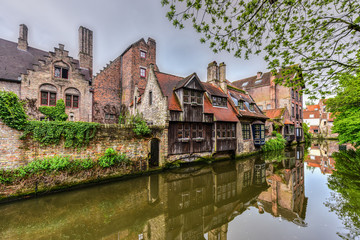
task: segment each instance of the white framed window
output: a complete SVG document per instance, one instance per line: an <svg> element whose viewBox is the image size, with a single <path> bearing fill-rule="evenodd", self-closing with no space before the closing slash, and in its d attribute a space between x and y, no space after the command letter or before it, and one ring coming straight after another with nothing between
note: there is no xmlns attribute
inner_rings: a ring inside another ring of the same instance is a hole
<svg viewBox="0 0 360 240"><path fill-rule="evenodd" d="M310 118L314 118L314 114L310 114L309 116Z"/></svg>
<svg viewBox="0 0 360 240"><path fill-rule="evenodd" d="M140 67L140 77L144 77L145 79L146 75L146 69L142 67Z"/></svg>
<svg viewBox="0 0 360 240"><path fill-rule="evenodd" d="M140 57L142 58L146 58L146 51L140 50Z"/></svg>
<svg viewBox="0 0 360 240"><path fill-rule="evenodd" d="M267 110L271 109L271 104L267 104L266 108Z"/></svg>

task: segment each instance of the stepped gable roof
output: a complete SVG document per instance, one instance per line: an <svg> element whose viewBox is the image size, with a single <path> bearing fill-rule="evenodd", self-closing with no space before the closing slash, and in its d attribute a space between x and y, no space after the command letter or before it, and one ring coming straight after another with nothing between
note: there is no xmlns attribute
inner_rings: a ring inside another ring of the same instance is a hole
<svg viewBox="0 0 360 240"><path fill-rule="evenodd" d="M205 88L208 93L213 96L226 97L228 96L219 88L220 87L214 85L210 83L204 82L202 82L202 84Z"/></svg>
<svg viewBox="0 0 360 240"><path fill-rule="evenodd" d="M229 102L228 100L227 103L227 108L221 107L214 107L207 96L205 94L204 99L204 113L213 114L214 114L215 120L215 121L234 122L238 122L238 119L235 112L234 112L232 107Z"/></svg>
<svg viewBox="0 0 360 240"><path fill-rule="evenodd" d="M263 73L262 77L259 79L257 79L257 75L243 79L232 82L232 86L233 85L238 88L243 89L250 89L255 87L266 86L270 85L270 79L272 75L271 72L265 72L267 73Z"/></svg>
<svg viewBox="0 0 360 240"><path fill-rule="evenodd" d="M275 109L263 110L264 114L271 119L280 119L284 113L285 109L286 108L279 108Z"/></svg>
<svg viewBox="0 0 360 240"><path fill-rule="evenodd" d="M0 79L17 81L20 82L19 77L23 74L27 74L27 70L33 70L33 64L39 65L38 60L44 60L46 56L49 56L49 52L43 51L35 48L29 47L27 51L21 50L17 48L18 44L15 42L8 41L0 38Z"/></svg>
<svg viewBox="0 0 360 240"><path fill-rule="evenodd" d="M0 38L0 79L13 81L18 82L22 81L18 78L23 74L27 74L27 70L34 70L34 65L39 65L39 60L45 61L46 58L50 56L49 52L48 52L28 46L27 51L17 49L18 43L5 40ZM86 80L91 81L92 76L90 74L89 70L84 68L80 68L79 60L73 58L72 63L76 65L80 72L84 76Z"/></svg>
<svg viewBox="0 0 360 240"><path fill-rule="evenodd" d="M174 92L175 88L179 82L183 80L184 78L177 76L160 72L155 72L156 77L159 83L163 95L168 97L168 108L169 110L178 111L182 111L180 103L177 97Z"/></svg>

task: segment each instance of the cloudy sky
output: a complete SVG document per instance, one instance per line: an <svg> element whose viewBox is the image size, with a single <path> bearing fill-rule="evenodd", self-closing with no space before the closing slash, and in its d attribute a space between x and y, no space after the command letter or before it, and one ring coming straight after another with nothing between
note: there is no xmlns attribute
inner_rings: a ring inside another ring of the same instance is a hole
<svg viewBox="0 0 360 240"><path fill-rule="evenodd" d="M232 81L255 75L257 71L266 71L266 64L260 56L254 56L248 61L235 58L230 53L213 54L207 44L202 44L198 41L201 36L190 27L181 30L175 29L165 16L167 10L161 7L160 0L65 0L59 1L51 0L0 0L0 38L16 42L18 37L18 29L20 24L25 23L29 29L28 40L30 46L44 50L51 51L60 43L65 44L65 49L69 50L71 56L77 58L78 48L78 26L84 26L94 31L94 73L96 73L110 61L116 58L132 43L142 38L146 40L149 36L157 41L157 64L162 72L170 73L181 76L186 76L196 72L202 81L206 81L206 68L208 63L215 60L219 63L224 61L227 66L227 78Z"/></svg>

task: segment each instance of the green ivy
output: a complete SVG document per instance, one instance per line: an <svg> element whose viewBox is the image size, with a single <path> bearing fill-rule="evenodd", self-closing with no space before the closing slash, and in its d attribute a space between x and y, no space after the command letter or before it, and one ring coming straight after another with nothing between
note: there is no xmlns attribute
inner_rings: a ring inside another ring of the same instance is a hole
<svg viewBox="0 0 360 240"><path fill-rule="evenodd" d="M39 107L39 111L45 115L45 116L51 120L56 121L65 121L68 119L68 115L65 112L65 104L63 99L59 99L56 104L56 106L41 106Z"/></svg>
<svg viewBox="0 0 360 240"><path fill-rule="evenodd" d="M266 152L267 151L271 151L280 150L284 149L286 145L286 141L281 134L277 133L275 139L271 139L265 143L266 144L262 147L262 151Z"/></svg>
<svg viewBox="0 0 360 240"><path fill-rule="evenodd" d="M306 123L303 123L302 128L303 128L304 138L305 142L311 142L312 136L313 135L309 132L310 128Z"/></svg>
<svg viewBox="0 0 360 240"><path fill-rule="evenodd" d="M16 94L12 92L2 91L0 91L0 119L8 126L15 129L19 130L23 130L27 124L28 120L27 121L27 116L24 110L23 105L25 105L21 102Z"/></svg>
<svg viewBox="0 0 360 240"><path fill-rule="evenodd" d="M97 129L100 124L99 123L81 122L74 122L48 121L29 121L21 138L23 139L28 136L44 145L54 145L58 144L63 137L65 147L78 147L78 148L86 146L89 142L95 135Z"/></svg>

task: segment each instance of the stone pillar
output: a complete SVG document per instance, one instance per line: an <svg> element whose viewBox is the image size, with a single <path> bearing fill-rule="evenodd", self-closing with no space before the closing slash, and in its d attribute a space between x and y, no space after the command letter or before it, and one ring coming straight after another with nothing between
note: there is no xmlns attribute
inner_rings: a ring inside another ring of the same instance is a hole
<svg viewBox="0 0 360 240"><path fill-rule="evenodd" d="M25 51L27 51L28 45L28 40L27 42L28 34L28 29L26 25L25 24L21 24L19 30L18 47L18 49Z"/></svg>
<svg viewBox="0 0 360 240"><path fill-rule="evenodd" d="M83 68L89 69L90 73L90 76L92 76L93 64L93 32L90 30L82 26L80 26L78 31L79 33L79 55L80 67Z"/></svg>

